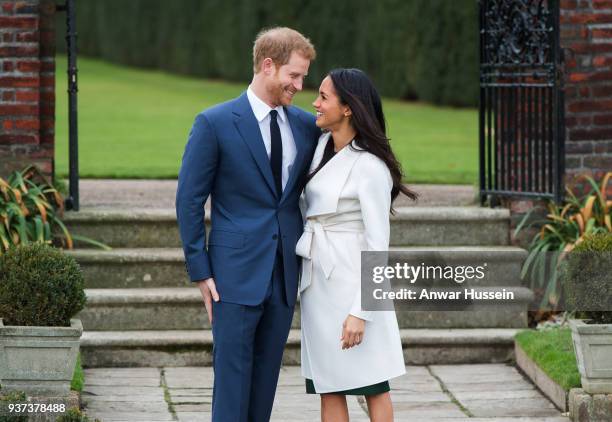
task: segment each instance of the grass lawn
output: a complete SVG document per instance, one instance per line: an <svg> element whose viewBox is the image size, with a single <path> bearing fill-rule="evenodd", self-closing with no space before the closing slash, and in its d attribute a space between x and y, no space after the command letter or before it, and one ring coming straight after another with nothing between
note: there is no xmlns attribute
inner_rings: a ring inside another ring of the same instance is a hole
<svg viewBox="0 0 612 422"><path fill-rule="evenodd" d="M571 331L569 328L561 328L539 331L531 330L519 332L515 338L517 342L525 352L550 378L556 382L568 392L571 388L579 388L581 385L580 377L572 344Z"/></svg>
<svg viewBox="0 0 612 422"><path fill-rule="evenodd" d="M81 362L80 352L77 356L77 360L74 371L73 376L71 383L71 390L78 391L82 391L84 383L84 374Z"/></svg>
<svg viewBox="0 0 612 422"><path fill-rule="evenodd" d="M195 116L198 112L217 103L236 97L246 88L247 84L206 80L114 65L102 61L79 57L79 82L78 105L80 173L82 177L134 178L173 178L177 176L184 145ZM385 99L384 106L392 145L404 168L407 182L452 183L474 184L477 180L478 114L476 109L457 109ZM68 171L68 137L66 56L58 56L56 74L56 167L59 176L64 177ZM315 97L314 91L305 91L296 95L295 104L311 112L311 103Z"/></svg>

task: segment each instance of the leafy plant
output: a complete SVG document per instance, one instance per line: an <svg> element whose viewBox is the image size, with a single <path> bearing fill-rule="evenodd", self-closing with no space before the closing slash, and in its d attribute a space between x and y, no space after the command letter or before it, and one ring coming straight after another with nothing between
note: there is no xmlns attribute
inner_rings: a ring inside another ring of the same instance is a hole
<svg viewBox="0 0 612 422"><path fill-rule="evenodd" d="M22 414L18 416L14 414L12 415L5 411L7 410L9 404L25 403L27 398L25 392L21 391L12 390L5 393L0 397L0 408L4 411L0 415L0 422L28 422L28 414Z"/></svg>
<svg viewBox="0 0 612 422"><path fill-rule="evenodd" d="M66 413L55 420L58 422L91 422L91 420L85 415L76 407L71 407L73 408L68 409ZM100 422L99 419L96 419L92 422Z"/></svg>
<svg viewBox="0 0 612 422"><path fill-rule="evenodd" d="M582 242L576 246L567 256L562 266L561 277L565 300L568 310L575 311L577 317L590 320L594 323L603 324L612 324L612 265L612 232L592 234L584 237Z"/></svg>
<svg viewBox="0 0 612 422"><path fill-rule="evenodd" d="M607 172L599 186L593 178L587 175L581 176L590 186L592 190L583 197L579 198L566 186L567 197L564 205L558 205L551 201L547 203L546 208L548 212L545 219L537 219L530 221L533 212L541 210L541 207L536 207L528 212L517 227L515 236L523 229L536 225L541 227L539 231L533 238L529 246L529 254L523 265L521 275L523 279L528 278L531 290L543 292L540 309L557 308L561 298L561 291L558 278L558 267L565 255L569 252L587 236L592 234L612 232L612 200L607 198L607 187L612 176L612 172Z"/></svg>
<svg viewBox="0 0 612 422"><path fill-rule="evenodd" d="M67 195L69 192L68 187L65 181L57 176L58 175L54 175L52 182L53 187L63 196Z"/></svg>
<svg viewBox="0 0 612 422"><path fill-rule="evenodd" d="M101 422L99 419L91 420L77 407L71 407L63 414L54 419L57 422ZM0 396L0 404L6 412L8 404L27 403L27 396L25 392L21 391L13 391L8 392L5 396ZM27 422L30 417L26 414L19 415L19 416L2 413L0 416L0 422Z"/></svg>
<svg viewBox="0 0 612 422"><path fill-rule="evenodd" d="M72 248L73 240L64 224L57 218L63 211L64 207L61 195L47 181L35 166L29 166L23 170L13 172L6 181L0 177L0 251L5 251L13 245L26 244L31 241L36 242L51 243L53 226L58 227L63 235L63 242L67 248ZM39 179L38 184L35 179Z"/></svg>
<svg viewBox="0 0 612 422"><path fill-rule="evenodd" d="M14 246L0 256L0 315L4 320L4 325L31 326L69 326L71 317L83 309L86 301L84 290L84 279L79 266L75 259L60 250L41 243L29 243L31 244Z"/></svg>
<svg viewBox="0 0 612 422"><path fill-rule="evenodd" d="M21 171L16 171L9 175L7 180L0 178L0 255L12 246L34 242L49 244L72 249L74 238L106 249L110 249L105 245L83 236L72 235L61 220L64 209L64 200L58 190L51 184L47 180L35 166L29 166Z"/></svg>

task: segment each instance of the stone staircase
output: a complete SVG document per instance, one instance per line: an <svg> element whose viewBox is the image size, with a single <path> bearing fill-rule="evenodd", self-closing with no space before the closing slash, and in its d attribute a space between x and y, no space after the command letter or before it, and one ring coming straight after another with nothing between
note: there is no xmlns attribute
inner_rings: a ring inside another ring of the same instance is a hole
<svg viewBox="0 0 612 422"><path fill-rule="evenodd" d="M190 366L211 364L212 336L199 291L190 284L186 273L173 209L113 209L91 208L75 213L67 213L65 220L73 232L101 241L113 247L111 251L81 248L70 252L81 264L86 280L87 307L79 314L85 330L81 343L81 352L84 365L89 367L116 366ZM391 223L391 249L416 260L433 252L444 258L458 251L476 257L481 261L495 262L486 287L513 291L519 300L514 305L467 311L397 311L406 361L410 364L500 362L510 359L513 353L513 335L519 329L527 326L527 306L533 297L531 291L521 285L519 273L527 251L509 245L509 214L507 210L464 206L399 208ZM298 303L284 358L284 364L300 364L299 307Z"/></svg>

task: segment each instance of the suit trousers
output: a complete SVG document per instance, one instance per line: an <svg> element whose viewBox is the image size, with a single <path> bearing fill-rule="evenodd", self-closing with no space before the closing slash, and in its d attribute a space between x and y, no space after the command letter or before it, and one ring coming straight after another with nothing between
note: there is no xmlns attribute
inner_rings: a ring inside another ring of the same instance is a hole
<svg viewBox="0 0 612 422"><path fill-rule="evenodd" d="M223 296L219 302L213 302L213 358L214 380L212 411L212 422L267 422L270 418L284 349L288 336L295 306L287 306L284 283L282 257L277 252L274 268L264 301L260 305L252 306L223 302Z"/></svg>

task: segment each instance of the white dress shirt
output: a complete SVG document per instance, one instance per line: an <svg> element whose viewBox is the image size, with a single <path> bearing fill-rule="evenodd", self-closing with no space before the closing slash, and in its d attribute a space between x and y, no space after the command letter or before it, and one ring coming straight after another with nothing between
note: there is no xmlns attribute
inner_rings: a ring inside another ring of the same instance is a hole
<svg viewBox="0 0 612 422"><path fill-rule="evenodd" d="M274 109L278 112L277 121L280 129L282 144L282 188L284 189L289 178L289 175L295 159L297 151L288 118L283 107L279 106ZM249 84L247 91L247 96L251 107L258 122L260 130L268 157L270 160L271 151L270 114L272 108L259 98L254 92Z"/></svg>

